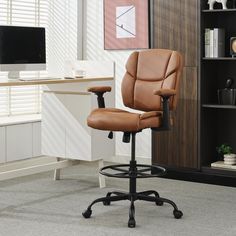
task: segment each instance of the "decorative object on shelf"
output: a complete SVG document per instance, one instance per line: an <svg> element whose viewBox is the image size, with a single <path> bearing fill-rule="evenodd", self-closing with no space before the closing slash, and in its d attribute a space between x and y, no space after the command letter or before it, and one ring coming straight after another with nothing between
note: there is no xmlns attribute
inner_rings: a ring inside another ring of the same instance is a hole
<svg viewBox="0 0 236 236"><path fill-rule="evenodd" d="M211 10L215 9L214 8L214 5L217 1L217 3L221 3L222 4L222 8L225 9L227 9L227 0L208 0L209 8Z"/></svg>
<svg viewBox="0 0 236 236"><path fill-rule="evenodd" d="M226 81L224 89L218 89L217 91L218 99L218 103L221 105L235 105L236 101L236 89L231 88L234 82L232 78L228 78Z"/></svg>
<svg viewBox="0 0 236 236"><path fill-rule="evenodd" d="M104 46L105 50L118 49L142 49L150 47L149 26L149 10L151 5L150 0L135 0L137 1L129 0L104 0Z"/></svg>
<svg viewBox="0 0 236 236"><path fill-rule="evenodd" d="M236 163L236 154L232 153L228 153L230 154L225 154L224 157L224 164L229 165L235 165Z"/></svg>
<svg viewBox="0 0 236 236"><path fill-rule="evenodd" d="M236 37L231 37L230 40L230 53L232 57L236 57Z"/></svg>
<svg viewBox="0 0 236 236"><path fill-rule="evenodd" d="M233 154L232 151L232 147L227 144L224 144L220 145L220 146L216 148L217 152L218 153L220 158L219 158L221 161L223 156L224 158L224 164L231 165L232 165L236 164L236 154Z"/></svg>

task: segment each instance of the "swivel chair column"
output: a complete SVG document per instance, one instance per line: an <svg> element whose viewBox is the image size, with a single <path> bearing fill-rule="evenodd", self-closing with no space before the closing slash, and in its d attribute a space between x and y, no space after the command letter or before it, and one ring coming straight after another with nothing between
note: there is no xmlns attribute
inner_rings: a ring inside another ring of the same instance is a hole
<svg viewBox="0 0 236 236"><path fill-rule="evenodd" d="M131 205L130 203L129 216L128 227L132 228L136 226L135 215L135 210L134 201L138 200L137 199L136 185L137 183L137 164L135 158L135 149L136 137L136 133L132 133L131 148L131 158L129 171L129 175L130 179L129 180L130 184L129 185L129 190Z"/></svg>
<svg viewBox="0 0 236 236"><path fill-rule="evenodd" d="M136 194L136 186L137 170L137 164L135 158L135 147L136 137L136 133L132 133L131 154L131 158L129 171L130 175L130 194Z"/></svg>

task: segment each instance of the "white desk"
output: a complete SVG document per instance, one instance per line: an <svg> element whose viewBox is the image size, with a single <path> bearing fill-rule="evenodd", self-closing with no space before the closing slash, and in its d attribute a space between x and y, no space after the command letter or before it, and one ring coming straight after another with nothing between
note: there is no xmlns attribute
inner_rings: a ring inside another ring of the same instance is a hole
<svg viewBox="0 0 236 236"><path fill-rule="evenodd" d="M112 77L108 77L106 78L87 78L81 79L76 83L70 83L62 84L58 83L54 84L48 84L44 88L42 108L42 154L48 156L55 156L59 158L88 161L97 161L99 167L103 166L103 159L114 156L115 150L115 144L114 139L112 140L108 139L108 132L101 131L89 128L87 125L87 117L91 111L93 109L97 108L97 96L86 91L88 87L97 86L112 86L112 92L105 95L106 105L113 108L115 104L114 81ZM105 185L104 178L100 177L100 186L103 187ZM56 178L59 178L59 174L56 172Z"/></svg>
<svg viewBox="0 0 236 236"><path fill-rule="evenodd" d="M42 163L35 165L25 163L25 165L10 164L10 167L2 168L0 168L0 180L51 170L56 168L55 175L55 179L59 179L60 175L59 169L70 166L75 162L71 160L97 161L100 168L103 164L103 158L114 156L115 150L115 141L107 138L108 133L106 132L90 129L86 123L86 119L91 110L97 107L97 99L95 95L87 92L87 88L93 86L112 86L112 92L105 95L106 97L106 105L114 107L115 103L114 82L113 77L85 77L87 78L69 79L41 80L30 81L10 80L0 81L0 86L15 86L38 85L43 85L42 122L42 154L48 156L57 157L57 162L55 158L49 163ZM99 176L100 187L105 187L105 181L103 177Z"/></svg>
<svg viewBox="0 0 236 236"><path fill-rule="evenodd" d="M83 78L67 79L59 79L61 78L56 79L52 79L46 80L44 79L40 80L40 78L35 80L27 81L18 80L10 79L1 79L0 82L0 87L7 86L21 86L34 85L38 85L63 84L68 84L82 82L80 83L87 82L106 81L108 81L113 80L113 76L108 76L104 77L87 77Z"/></svg>

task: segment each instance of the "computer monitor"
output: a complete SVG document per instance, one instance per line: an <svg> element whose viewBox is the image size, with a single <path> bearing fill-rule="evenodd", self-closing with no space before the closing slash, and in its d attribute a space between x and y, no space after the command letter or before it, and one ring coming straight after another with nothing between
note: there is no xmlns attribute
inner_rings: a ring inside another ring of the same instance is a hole
<svg viewBox="0 0 236 236"><path fill-rule="evenodd" d="M9 71L8 78L19 78L19 71L37 71L46 69L46 57L45 28L35 27L9 26L0 26L0 71Z"/></svg>

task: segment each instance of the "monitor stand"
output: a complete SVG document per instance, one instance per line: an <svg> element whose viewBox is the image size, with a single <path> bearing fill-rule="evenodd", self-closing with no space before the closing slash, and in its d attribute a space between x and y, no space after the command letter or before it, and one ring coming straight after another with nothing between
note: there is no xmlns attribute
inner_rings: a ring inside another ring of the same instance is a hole
<svg viewBox="0 0 236 236"><path fill-rule="evenodd" d="M20 77L20 71L9 71L8 74L8 79L19 79Z"/></svg>

